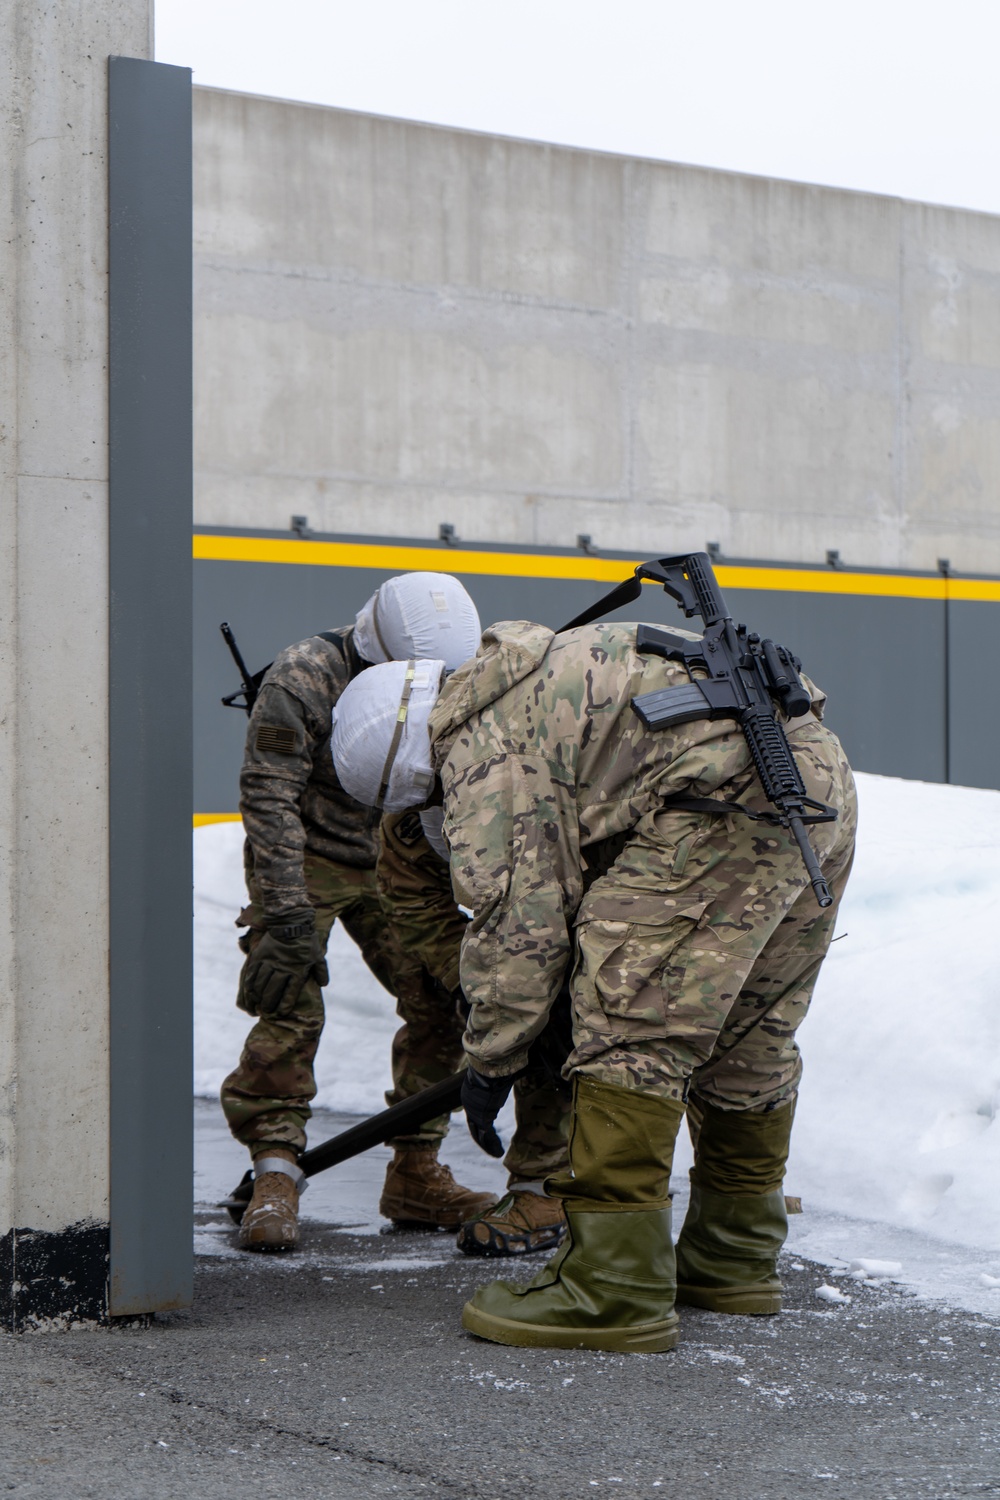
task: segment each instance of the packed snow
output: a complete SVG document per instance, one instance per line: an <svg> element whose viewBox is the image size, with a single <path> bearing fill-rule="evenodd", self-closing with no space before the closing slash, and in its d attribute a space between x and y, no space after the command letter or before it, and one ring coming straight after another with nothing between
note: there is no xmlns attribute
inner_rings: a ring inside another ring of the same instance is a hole
<svg viewBox="0 0 1000 1500"><path fill-rule="evenodd" d="M1000 862L1000 792L925 784L862 774L860 846L833 945L800 1037L806 1062L785 1188L804 1200L805 1214L790 1219L790 1248L851 1280L899 1280L920 1292L984 1312L1000 1312ZM195 1093L211 1097L235 1063L250 1021L233 1006L240 963L234 920L243 902L241 825L221 822L195 831ZM356 949L338 925L331 940L327 1026L317 1060L318 1104L341 1112L367 1114L383 1108L391 1038L397 1025L391 999L370 976ZM682 1140L675 1169L680 1182L690 1161L689 1149Z"/></svg>

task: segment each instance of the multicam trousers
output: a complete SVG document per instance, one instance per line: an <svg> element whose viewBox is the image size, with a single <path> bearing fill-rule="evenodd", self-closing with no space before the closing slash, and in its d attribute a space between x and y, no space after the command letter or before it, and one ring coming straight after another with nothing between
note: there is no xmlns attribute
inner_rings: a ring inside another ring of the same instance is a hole
<svg viewBox="0 0 1000 1500"><path fill-rule="evenodd" d="M305 881L324 947L337 918L358 945L370 971L395 999L402 1025L394 1037L391 1060L394 1087L385 1097L391 1105L447 1077L463 1065L462 1020L453 997L434 981L422 964L403 950L385 917L377 894L375 872L305 856ZM315 980L308 980L291 1015L259 1017L247 1039L237 1068L224 1080L221 1093L223 1109L233 1134L256 1155L276 1145L303 1151L316 1088L313 1065L325 1018L322 992ZM247 875L250 903L240 914L237 925L250 927L240 944L249 952L264 933L264 914L252 874ZM402 1147L437 1145L448 1129L447 1116L425 1125L417 1134L391 1142Z"/></svg>
<svg viewBox="0 0 1000 1500"><path fill-rule="evenodd" d="M795 1096L802 1066L794 1036L806 1013L819 970L830 943L853 855L857 813L853 779L837 740L818 724L801 729L794 737L795 756L810 795L838 809L837 821L810 825L809 834L835 901L821 910L808 882L797 846L787 830L735 814L719 817L663 808L643 819L610 870L593 883L579 909L576 928L578 956L572 984L575 1047L569 1065L606 1083L635 1087L668 1098L701 1100L721 1110L763 1111ZM747 805L766 806L748 793Z"/></svg>

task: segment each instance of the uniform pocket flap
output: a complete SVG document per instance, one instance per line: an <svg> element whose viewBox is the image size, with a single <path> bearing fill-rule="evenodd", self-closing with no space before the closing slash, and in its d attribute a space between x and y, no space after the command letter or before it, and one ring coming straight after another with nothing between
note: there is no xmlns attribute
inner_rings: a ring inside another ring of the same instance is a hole
<svg viewBox="0 0 1000 1500"><path fill-rule="evenodd" d="M600 893L584 899L579 912L577 921L600 920L661 927L679 918L687 919L694 923L699 922L709 907L710 902L693 900L689 894L674 896L621 891Z"/></svg>

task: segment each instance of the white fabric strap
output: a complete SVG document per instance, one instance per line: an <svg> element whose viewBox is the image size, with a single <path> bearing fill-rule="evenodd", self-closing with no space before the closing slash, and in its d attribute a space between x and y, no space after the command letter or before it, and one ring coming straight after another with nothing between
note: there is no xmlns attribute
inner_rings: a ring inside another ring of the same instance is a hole
<svg viewBox="0 0 1000 1500"><path fill-rule="evenodd" d="M364 806L391 813L425 804L435 781L428 722L439 693L443 660L413 659L372 665L349 683L337 703L331 742L332 756L342 788Z"/></svg>
<svg viewBox="0 0 1000 1500"><path fill-rule="evenodd" d="M292 1179L295 1183L300 1194L305 1191L308 1185L308 1180L302 1170L298 1165L283 1158L263 1156L254 1160L254 1175L256 1179L268 1172L278 1172Z"/></svg>
<svg viewBox="0 0 1000 1500"><path fill-rule="evenodd" d="M401 699L392 736L383 769L379 789L374 807L377 812L382 810L389 787L393 767L403 734L416 673L416 661L411 658L407 662Z"/></svg>

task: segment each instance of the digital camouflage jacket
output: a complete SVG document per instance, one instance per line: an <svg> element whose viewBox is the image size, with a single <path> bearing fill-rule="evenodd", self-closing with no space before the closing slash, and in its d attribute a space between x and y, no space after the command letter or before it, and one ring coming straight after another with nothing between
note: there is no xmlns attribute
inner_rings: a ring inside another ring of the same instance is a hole
<svg viewBox="0 0 1000 1500"><path fill-rule="evenodd" d="M430 718L432 755L443 784L445 833L450 847L452 884L457 899L474 913L461 946L461 981L472 1008L465 1046L476 1066L493 1075L515 1072L524 1064L529 1044L543 1027L572 954L572 925L584 891L586 869L627 845L628 832L672 794L742 800L756 809L767 808L741 730L731 721L700 720L662 731L647 730L631 707L633 696L689 681L683 665L637 653L635 624L596 624L560 634L528 622L504 622L487 630L478 654L448 678ZM816 718L821 717L823 698L808 682Z"/></svg>
<svg viewBox="0 0 1000 1500"><path fill-rule="evenodd" d="M247 870L254 875L268 919L309 905L303 873L303 858L306 853L355 868L372 869L377 861L378 831L369 828L369 812L346 793L336 774L330 748L332 712L343 690L365 665L353 645L353 626L330 632L332 641L316 635L285 649L278 655L265 677L249 721L240 785L240 809L245 829Z"/></svg>

